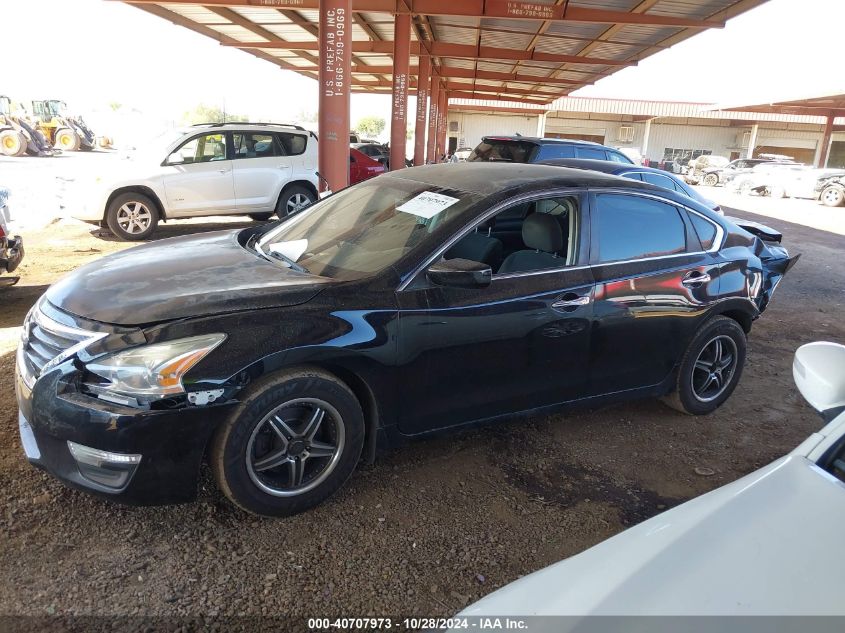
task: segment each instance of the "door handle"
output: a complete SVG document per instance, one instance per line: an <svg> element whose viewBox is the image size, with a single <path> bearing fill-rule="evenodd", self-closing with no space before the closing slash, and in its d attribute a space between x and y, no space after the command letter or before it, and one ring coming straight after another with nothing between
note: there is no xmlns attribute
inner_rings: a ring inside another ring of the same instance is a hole
<svg viewBox="0 0 845 633"><path fill-rule="evenodd" d="M711 281L711 276L707 273L703 273L696 271L691 271L682 279L681 283L686 286L695 286Z"/></svg>
<svg viewBox="0 0 845 633"><path fill-rule="evenodd" d="M218 172L222 174L227 173L230 171L227 169L218 169Z"/></svg>
<svg viewBox="0 0 845 633"><path fill-rule="evenodd" d="M574 293L569 293L552 303L552 308L572 308L589 304L591 299L589 295L579 296L574 295Z"/></svg>

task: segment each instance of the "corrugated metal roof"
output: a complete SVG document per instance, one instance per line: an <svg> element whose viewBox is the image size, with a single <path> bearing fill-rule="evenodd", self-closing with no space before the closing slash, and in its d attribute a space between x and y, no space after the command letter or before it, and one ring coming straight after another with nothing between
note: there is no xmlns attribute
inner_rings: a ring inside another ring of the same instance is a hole
<svg viewBox="0 0 845 633"><path fill-rule="evenodd" d="M470 69L477 80L491 81L474 73L505 73L518 78L539 76L559 81L502 81L493 85L511 99L546 103L623 68L622 62L634 62L767 0L526 0L487 0L477 3L478 15L467 15L467 3L438 0L404 0L413 17L411 41L420 43L422 55L432 51L434 68ZM188 0L144 0L133 5L231 46L240 46L246 51L314 77L319 73L318 51L313 48L318 27L318 0L217 0L210 6ZM392 6L381 0L352 0L353 20L349 22L353 42L378 42L377 52L363 50L352 55L354 64L368 63L389 71L393 65L390 44L394 37ZM353 74L353 87L360 90L383 89L392 72ZM478 46L484 47L484 58L478 58ZM456 83L472 88L473 81Z"/></svg>

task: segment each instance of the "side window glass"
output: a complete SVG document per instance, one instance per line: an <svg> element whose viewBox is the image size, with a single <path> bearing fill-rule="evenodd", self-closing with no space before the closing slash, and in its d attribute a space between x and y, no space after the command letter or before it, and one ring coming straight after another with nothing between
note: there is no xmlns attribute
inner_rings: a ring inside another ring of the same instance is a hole
<svg viewBox="0 0 845 633"><path fill-rule="evenodd" d="M540 148L537 154L537 160L541 160L561 158L575 158L575 153L573 148L571 145L552 143L548 143L540 146Z"/></svg>
<svg viewBox="0 0 845 633"><path fill-rule="evenodd" d="M307 137L301 134L287 133L278 133L277 136L284 151L284 155L291 156L304 154L307 144Z"/></svg>
<svg viewBox="0 0 845 633"><path fill-rule="evenodd" d="M665 176L648 172L642 174L643 180L660 187L672 190L675 189L673 181L669 178Z"/></svg>
<svg viewBox="0 0 845 633"><path fill-rule="evenodd" d="M717 232L717 230L713 223L707 220L695 213L688 213L689 217L698 236L704 250L708 250L713 247Z"/></svg>
<svg viewBox="0 0 845 633"><path fill-rule="evenodd" d="M639 181L642 181L642 173L640 172L626 172L628 173L619 174L626 178Z"/></svg>
<svg viewBox="0 0 845 633"><path fill-rule="evenodd" d="M608 151L607 153L610 161L626 164L630 164L630 161L620 153Z"/></svg>
<svg viewBox="0 0 845 633"><path fill-rule="evenodd" d="M177 150L182 157L185 164L198 163L225 160L227 159L226 139L226 134L210 134L208 135L200 136L190 140Z"/></svg>
<svg viewBox="0 0 845 633"><path fill-rule="evenodd" d="M674 206L647 198L617 194L599 194L596 199L596 208L593 216L599 244L597 258L600 263L604 263L668 255L679 254L686 251L686 232L685 225L678 210Z"/></svg>
<svg viewBox="0 0 845 633"><path fill-rule="evenodd" d="M458 258L481 262L490 265L495 274L512 274L549 269L557 269L576 264L579 229L579 198L575 196L559 196L515 205L503 210L492 218L480 223L443 254L446 259Z"/></svg>
<svg viewBox="0 0 845 633"><path fill-rule="evenodd" d="M607 160L607 153L604 149L588 147L576 147L576 153L578 158L590 159Z"/></svg>
<svg viewBox="0 0 845 633"><path fill-rule="evenodd" d="M278 148L272 135L268 134L242 133L233 134L234 155L236 159L251 158L260 158L273 157L279 155Z"/></svg>

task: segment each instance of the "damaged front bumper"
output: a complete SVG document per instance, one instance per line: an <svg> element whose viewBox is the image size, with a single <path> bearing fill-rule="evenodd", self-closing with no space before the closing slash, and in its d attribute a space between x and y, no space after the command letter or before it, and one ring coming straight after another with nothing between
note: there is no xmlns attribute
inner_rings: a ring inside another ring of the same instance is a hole
<svg viewBox="0 0 845 633"><path fill-rule="evenodd" d="M24 250L23 241L20 236L15 236L11 237L4 237L0 238L0 272L12 273L18 267L24 256Z"/></svg>

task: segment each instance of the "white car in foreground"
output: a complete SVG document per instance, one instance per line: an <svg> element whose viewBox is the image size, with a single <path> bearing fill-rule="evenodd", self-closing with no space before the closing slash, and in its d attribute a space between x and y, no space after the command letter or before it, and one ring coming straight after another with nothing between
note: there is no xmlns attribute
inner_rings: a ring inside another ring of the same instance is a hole
<svg viewBox="0 0 845 633"><path fill-rule="evenodd" d="M299 211L318 199L317 142L316 135L297 125L232 123L228 124L204 124L174 131L120 163L109 173L101 174L92 182L79 181L64 189L75 190L62 203L75 218L108 226L117 237L126 240L145 240L153 233L159 221L180 218L237 214L248 215L256 220L268 220L274 213L282 218Z"/></svg>
<svg viewBox="0 0 845 633"><path fill-rule="evenodd" d="M843 542L845 515L845 345L821 342L801 346L794 357L793 375L800 392L828 423L791 453L737 481L692 500L625 531L577 555L514 582L470 606L456 617L525 616L755 615L796 616L845 615L845 548ZM534 621L529 630L568 630L583 624L578 618Z"/></svg>

